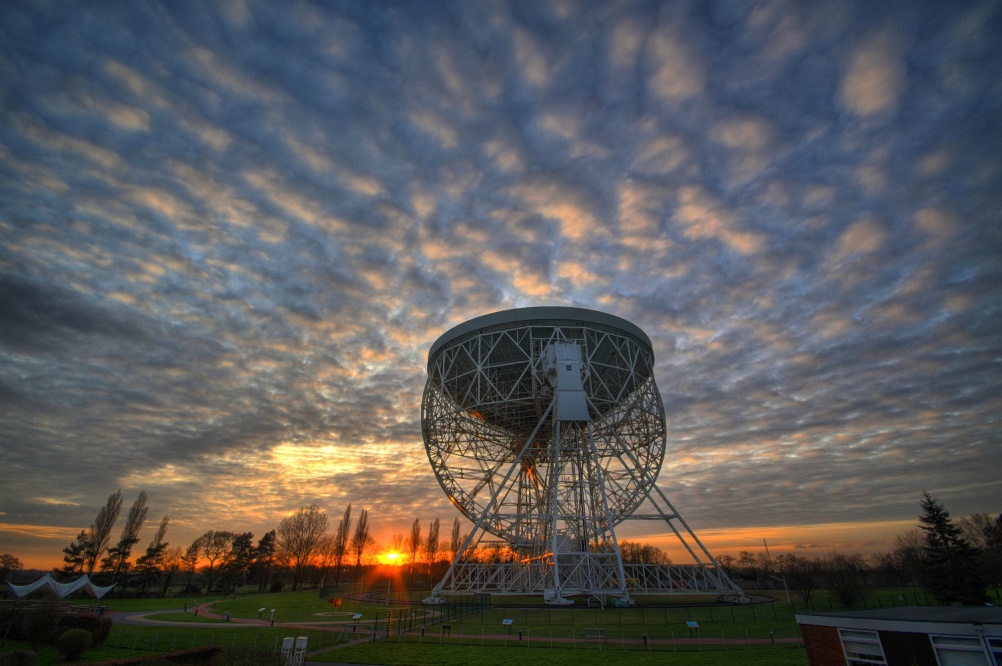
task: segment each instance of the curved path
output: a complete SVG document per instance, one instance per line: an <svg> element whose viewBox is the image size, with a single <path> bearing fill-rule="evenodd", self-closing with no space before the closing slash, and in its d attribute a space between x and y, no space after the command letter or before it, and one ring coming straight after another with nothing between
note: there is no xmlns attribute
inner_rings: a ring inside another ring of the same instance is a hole
<svg viewBox="0 0 1002 666"><path fill-rule="evenodd" d="M345 627L344 623L335 624L336 620L289 623L233 617L228 621L210 608L216 602L207 602L194 607L193 612L214 622L182 622L167 620L159 620L154 616L184 612L184 609L139 612L131 611L120 611L107 613L115 623L126 625L165 626L218 629L275 626L301 630L341 632ZM779 643L803 643L800 637L786 637L771 639L728 639L704 637L698 638L679 638L672 639L650 639L650 645L697 645L741 645ZM363 624L353 640L307 652L307 658L339 649L351 645L372 641L372 634ZM594 643L595 641L582 638L567 638L537 637L525 635L525 642L570 645L580 643ZM520 642L512 635L478 633L461 635L462 640L476 641L483 640ZM431 642L437 637L441 643L442 636L436 633L427 633L419 627L403 635L421 636ZM642 639L617 639L609 636L603 643L639 645L644 644ZM351 665L314 662L307 661L304 666L347 666Z"/></svg>

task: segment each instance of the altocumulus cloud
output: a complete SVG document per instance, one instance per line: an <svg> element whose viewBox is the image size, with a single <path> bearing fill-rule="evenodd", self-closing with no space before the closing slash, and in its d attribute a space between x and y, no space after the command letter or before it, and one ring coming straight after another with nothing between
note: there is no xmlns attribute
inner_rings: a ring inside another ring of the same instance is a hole
<svg viewBox="0 0 1002 666"><path fill-rule="evenodd" d="M655 343L671 438L661 482L696 530L737 528L751 505L761 526L909 519L924 488L943 499L955 514L998 510L1002 276L1001 70L1002 10L997 3L670 3L270 3L234 2L4 3L0 15L0 437L4 461L0 508L9 549L52 559L115 488L149 489L154 510L172 514L178 543L208 528L270 530L285 512L315 500L336 515L348 501L369 507L380 530L401 530L414 516L452 518L422 453L419 417L426 349L448 327L489 310L559 303L605 310L638 323Z"/></svg>

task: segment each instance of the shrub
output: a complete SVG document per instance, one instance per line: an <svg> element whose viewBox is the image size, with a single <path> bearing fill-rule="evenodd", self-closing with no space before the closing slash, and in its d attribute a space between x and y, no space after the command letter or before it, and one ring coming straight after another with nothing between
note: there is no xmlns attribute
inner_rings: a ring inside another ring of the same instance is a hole
<svg viewBox="0 0 1002 666"><path fill-rule="evenodd" d="M56 646L67 661L73 661L78 660L83 653L91 646L91 633L85 629L77 628L73 628L65 631L56 641Z"/></svg>
<svg viewBox="0 0 1002 666"><path fill-rule="evenodd" d="M282 585L281 581L276 581L270 586L269 591L272 593L280 593L282 590Z"/></svg>
<svg viewBox="0 0 1002 666"><path fill-rule="evenodd" d="M65 615L59 620L59 625L68 629L77 628L87 630L91 635L91 647L97 647L103 644L106 640L110 633L113 623L110 618L93 615Z"/></svg>
<svg viewBox="0 0 1002 666"><path fill-rule="evenodd" d="M21 629L24 640L28 641L34 651L42 644L50 642L55 636L60 614L55 604L51 603L43 603L29 609L25 612L21 622Z"/></svg>
<svg viewBox="0 0 1002 666"><path fill-rule="evenodd" d="M38 666L39 662L37 654L29 650L19 650L0 654L0 666Z"/></svg>

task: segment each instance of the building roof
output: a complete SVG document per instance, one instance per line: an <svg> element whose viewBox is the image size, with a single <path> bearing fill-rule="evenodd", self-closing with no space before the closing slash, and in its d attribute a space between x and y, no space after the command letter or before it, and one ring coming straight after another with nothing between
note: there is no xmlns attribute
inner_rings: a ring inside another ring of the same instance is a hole
<svg viewBox="0 0 1002 666"><path fill-rule="evenodd" d="M796 621L802 625L836 626L846 628L868 628L918 632L929 632L942 631L948 627L985 627L993 633L1002 631L1002 607L992 606L907 606L877 609L834 611L796 614Z"/></svg>

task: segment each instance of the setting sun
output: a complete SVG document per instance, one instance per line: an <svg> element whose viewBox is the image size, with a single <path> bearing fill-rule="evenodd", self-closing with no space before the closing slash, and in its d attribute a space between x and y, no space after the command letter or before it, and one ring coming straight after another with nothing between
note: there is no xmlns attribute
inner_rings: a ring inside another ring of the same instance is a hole
<svg viewBox="0 0 1002 666"><path fill-rule="evenodd" d="M403 563L403 555L400 553L391 551L379 555L380 564L398 566Z"/></svg>

